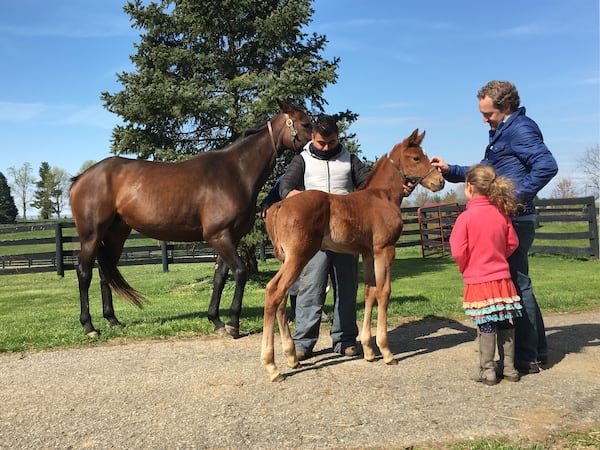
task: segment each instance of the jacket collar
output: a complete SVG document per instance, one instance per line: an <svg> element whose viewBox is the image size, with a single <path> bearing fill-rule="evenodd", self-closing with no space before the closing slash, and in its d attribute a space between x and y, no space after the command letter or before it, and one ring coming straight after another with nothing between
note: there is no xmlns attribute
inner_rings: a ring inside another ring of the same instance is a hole
<svg viewBox="0 0 600 450"><path fill-rule="evenodd" d="M525 107L519 107L504 121L502 122L496 130L490 130L489 133L490 143L497 141L506 129L515 121L517 117L525 115L526 111Z"/></svg>

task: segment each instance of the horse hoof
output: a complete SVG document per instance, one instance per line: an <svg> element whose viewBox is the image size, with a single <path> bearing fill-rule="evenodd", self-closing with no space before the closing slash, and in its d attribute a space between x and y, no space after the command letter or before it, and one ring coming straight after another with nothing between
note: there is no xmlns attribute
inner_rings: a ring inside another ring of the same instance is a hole
<svg viewBox="0 0 600 450"><path fill-rule="evenodd" d="M124 326L121 322L117 321L119 320L109 321L110 327L117 328L124 328Z"/></svg>
<svg viewBox="0 0 600 450"><path fill-rule="evenodd" d="M386 363L386 364L391 366L399 364L397 363L399 362L395 359L390 359L392 360L384 362Z"/></svg>
<svg viewBox="0 0 600 450"><path fill-rule="evenodd" d="M239 332L239 328L234 327L230 325L225 325L225 329L226 333L235 339L238 339L240 336Z"/></svg>
<svg viewBox="0 0 600 450"><path fill-rule="evenodd" d="M270 379L271 379L272 382L282 382L286 379L284 377L281 373L277 373L277 374L272 375Z"/></svg>
<svg viewBox="0 0 600 450"><path fill-rule="evenodd" d="M225 329L224 325L223 327L215 328L214 332L220 337L227 337L229 336Z"/></svg>
<svg viewBox="0 0 600 450"><path fill-rule="evenodd" d="M292 369L296 369L300 367L301 366L300 362L296 361L297 362L291 362L293 363L288 362L288 367Z"/></svg>
<svg viewBox="0 0 600 450"><path fill-rule="evenodd" d="M91 338L98 338L100 336L101 332L98 330L93 330L91 331L86 333L86 337L87 336Z"/></svg>

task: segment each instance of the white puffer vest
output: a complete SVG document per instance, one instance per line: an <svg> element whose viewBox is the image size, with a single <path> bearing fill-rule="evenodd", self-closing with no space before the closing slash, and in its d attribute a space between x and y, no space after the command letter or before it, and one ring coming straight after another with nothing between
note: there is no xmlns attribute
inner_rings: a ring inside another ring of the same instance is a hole
<svg viewBox="0 0 600 450"><path fill-rule="evenodd" d="M354 190L351 171L351 155L345 148L337 155L329 160L322 160L312 156L307 145L301 153L305 163L304 182L306 190L312 189L337 194L347 194Z"/></svg>

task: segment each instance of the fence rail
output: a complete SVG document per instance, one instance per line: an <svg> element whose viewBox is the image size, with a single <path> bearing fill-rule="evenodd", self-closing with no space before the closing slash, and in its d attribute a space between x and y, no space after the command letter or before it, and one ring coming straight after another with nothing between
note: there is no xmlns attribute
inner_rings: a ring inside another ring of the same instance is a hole
<svg viewBox="0 0 600 450"><path fill-rule="evenodd" d="M535 252L599 258L598 225L598 213L594 197L587 197L564 199L547 199L535 201L539 228L536 232L534 244L530 251ZM587 231L545 232L544 225L553 223L580 223L584 228L587 224ZM558 241L583 240L588 242L588 246L576 246L537 244L541 241L560 242Z"/></svg>
<svg viewBox="0 0 600 450"><path fill-rule="evenodd" d="M73 270L77 266L79 254L79 240L75 233L73 222L62 222L8 225L0 226L0 274L29 273L55 271L62 277L65 270ZM551 253L599 258L597 209L593 197L568 199L537 200L536 204L538 215L539 228L531 252ZM135 232L129 237L118 265L163 264L163 270L168 270L169 264L215 261L217 256L213 249L205 242L189 243L179 243L155 241ZM422 246L423 231L420 225L420 208L416 207L403 208L404 229L396 247L400 248L405 247ZM588 231L544 232L544 226L551 223L577 223L581 226L586 225ZM559 245L560 241L577 240L590 243L586 246ZM2 235L10 234L30 233L22 239L2 239ZM270 255L270 247L256 249L260 256ZM448 231L454 223L448 223L444 218L444 234ZM26 246L36 248L30 252L18 252ZM34 232L38 234L46 233L46 237L29 237ZM546 245L547 242L557 242L557 245Z"/></svg>

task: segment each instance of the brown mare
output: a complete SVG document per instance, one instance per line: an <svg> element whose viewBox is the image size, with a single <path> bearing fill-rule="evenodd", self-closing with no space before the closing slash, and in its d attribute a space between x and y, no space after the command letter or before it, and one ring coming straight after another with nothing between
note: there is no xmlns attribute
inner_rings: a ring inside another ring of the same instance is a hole
<svg viewBox="0 0 600 450"><path fill-rule="evenodd" d="M81 308L80 321L87 335L95 337L99 333L92 324L89 308L89 289L94 261L98 261L104 316L112 327L121 325L115 316L111 290L139 307L145 298L125 281L117 267L124 243L132 229L157 240L187 242L206 240L218 255L208 316L219 333L225 331L234 337L239 337L239 319L247 274L245 265L235 250L241 239L251 228L255 220L257 195L274 167L277 158L287 148L299 151L311 137L311 121L305 112L282 102L280 113L272 120L223 149L199 154L183 162L169 163L111 157L99 162L74 179L70 191L70 203L81 244L80 260L77 269ZM236 285L230 309L230 322L225 326L219 317L220 297L230 268Z"/></svg>
<svg viewBox="0 0 600 450"><path fill-rule="evenodd" d="M309 190L273 205L268 211L266 221L267 230L274 247L275 256L284 262L266 288L261 360L272 381L282 381L283 377L274 362L274 323L277 316L283 348L289 367L295 368L299 366L285 314L285 307L288 290L300 274L306 263L321 249L362 255L364 268L365 300L364 320L360 336L366 361L374 361L376 356L371 344L371 320L373 307L377 300L378 314L376 341L387 364L396 364L395 360L388 346L387 331L387 311L390 294L391 268L395 255L395 245L402 231L401 202L404 196L404 185L419 184L435 192L443 188L444 180L439 171L432 167L420 145L426 134L415 131L401 143L396 145L389 154L379 159L363 188L346 195L337 195L315 190Z"/></svg>

